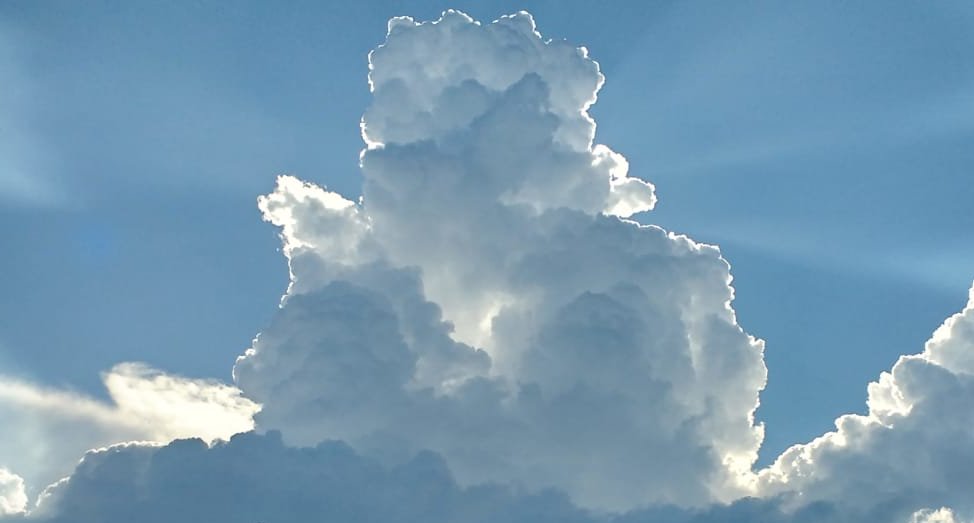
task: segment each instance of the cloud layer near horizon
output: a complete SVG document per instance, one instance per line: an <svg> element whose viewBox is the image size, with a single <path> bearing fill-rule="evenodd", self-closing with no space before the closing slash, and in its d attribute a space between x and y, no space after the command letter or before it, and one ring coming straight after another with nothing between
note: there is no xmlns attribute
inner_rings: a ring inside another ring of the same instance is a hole
<svg viewBox="0 0 974 523"><path fill-rule="evenodd" d="M49 488L28 519L57 523L98 521L103 523L192 521L231 522L245 520L299 523L310 521L395 521L432 523L493 521L535 523L860 523L864 521L899 523L967 523L952 510L944 507L913 510L908 503L863 503L856 508L823 501L790 508L779 498L744 498L730 503L698 508L659 505L616 514L588 511L573 504L568 496L556 490L526 491L516 486L491 484L463 487L457 484L441 455L423 451L400 465L389 467L360 455L343 442L324 442L309 448L296 448L284 444L278 432L265 434L245 433L209 448L202 440L180 440L164 447L122 445L88 454L71 478Z"/></svg>
<svg viewBox="0 0 974 523"><path fill-rule="evenodd" d="M974 413L974 288L967 308L944 323L919 355L905 356L869 388L869 413L839 418L836 431L788 450L766 470L752 470L764 432L753 416L766 377L762 342L746 334L736 322L729 266L716 247L625 219L656 204L652 184L629 176L626 159L594 141L595 125L587 111L604 79L584 49L542 38L525 12L484 25L452 10L432 24L393 18L386 42L369 56L373 102L363 116L363 198L359 203L287 175L258 203L265 219L280 227L292 280L277 315L233 367L237 387L175 378L139 367L121 366L105 376L115 407L26 387L0 389L0 405L36 414L34 423L90 427L99 437L76 442L85 448L126 439L217 438L249 428L254 412L258 430L209 447L201 440L182 440L165 446L123 445L88 453L71 477L49 488L30 517L45 521L309 521L364 521L799 522L959 523L974 512ZM26 501L21 479L0 468L0 514L21 512ZM1 455L0 463L21 474L32 465ZM49 445L77 457L82 451L55 437Z"/></svg>

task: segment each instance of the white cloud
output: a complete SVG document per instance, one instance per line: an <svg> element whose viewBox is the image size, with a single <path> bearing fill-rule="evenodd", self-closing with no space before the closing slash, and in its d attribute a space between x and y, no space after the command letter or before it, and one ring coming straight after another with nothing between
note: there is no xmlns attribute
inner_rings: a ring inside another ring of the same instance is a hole
<svg viewBox="0 0 974 523"><path fill-rule="evenodd" d="M235 366L236 381L246 394L266 406L258 418L260 427L281 429L287 442L310 445L326 438L343 438L361 451L393 461L424 447L442 453L463 484L493 480L563 488L585 506L625 508L652 502L705 503L737 497L763 435L752 416L765 381L761 342L745 334L735 322L728 266L714 247L617 218L652 208L655 199L651 184L628 176L624 157L593 141L595 126L587 111L604 79L585 51L562 41L544 41L525 12L482 25L454 11L435 23L418 24L406 18L392 20L387 41L370 55L370 77L374 98L361 123L369 147L361 154L364 201L357 203L290 177L280 177L276 191L259 200L265 219L280 226L293 277L281 311Z"/></svg>
<svg viewBox="0 0 974 523"><path fill-rule="evenodd" d="M462 176L478 178L485 184L467 183L465 188L456 187L451 196L462 197L464 190L487 190L479 197L485 202L502 197L541 209L562 206L595 212L615 210L625 215L654 207L653 186L643 181L626 179L627 163L604 145L593 146L595 123L587 112L604 80L597 63L589 58L586 50L562 41L545 41L538 32L530 15L523 12L483 25L456 11L446 11L439 21L420 24L405 16L390 21L387 41L370 54L369 83L374 97L362 120L362 135L371 148L434 142L438 153L463 152L480 157L466 167L479 164L479 172L455 172L454 187ZM424 181L409 176L400 182L415 184ZM473 131L481 136L462 136Z"/></svg>
<svg viewBox="0 0 974 523"><path fill-rule="evenodd" d="M483 25L449 11L435 24L393 19L387 41L369 57L374 100L361 122L368 147L362 154L363 200L357 204L292 178L281 178L275 192L261 200L265 218L282 227L293 279L279 316L235 366L238 386L267 406L257 421L262 428L281 428L287 441L306 445L330 437L345 439L360 451L392 461L425 446L442 453L463 484L494 480L562 488L583 506L623 509L654 502L703 505L744 495L779 496L792 508L816 501L838 504L845 513L866 513L887 502L886 517L902 517L906 508L945 505L968 509L960 493L970 491L974 433L964 407L974 403L969 377L974 367L966 311L939 330L922 355L904 357L870 389L870 414L840 417L837 432L789 450L769 470L750 472L763 433L752 417L765 376L761 345L736 324L728 266L714 247L613 217L651 208L652 192L640 193L622 156L592 142L594 123L586 112L603 80L596 63L567 43L543 41L526 13Z"/></svg>
<svg viewBox="0 0 974 523"><path fill-rule="evenodd" d="M868 414L843 416L836 421L837 430L806 444L793 447L781 455L772 467L759 473L762 487L766 493L783 492L794 498L794 503L805 503L811 500L825 500L850 506L887 501L928 506L946 505L965 511L974 511L974 473L974 386L974 291L972 287L967 306L937 329L920 354L901 357L890 371L868 386Z"/></svg>
<svg viewBox="0 0 974 523"><path fill-rule="evenodd" d="M18 514L22 513L26 510L28 499L25 491L23 479L4 468L0 467L0 517L8 515Z"/></svg>
<svg viewBox="0 0 974 523"><path fill-rule="evenodd" d="M49 487L33 517L42 521L309 521L530 521L644 523L707 523L753 521L764 523L957 523L974 508L974 303L974 288L969 306L938 329L921 354L903 357L869 389L868 414L842 416L834 432L788 450L767 470L751 470L764 433L753 417L766 376L761 344L737 325L729 267L717 248L623 218L654 206L653 185L630 177L624 157L593 141L595 126L587 111L604 79L582 48L542 39L526 12L481 25L452 10L432 24L399 17L390 22L387 42L370 55L370 84L375 98L362 120L364 196L359 203L286 175L258 204L266 220L280 227L292 278L278 313L234 366L235 387L168 376L138 365L122 364L104 377L113 404L10 381L0 384L0 416L18 429L0 437L0 449L36 449L33 455L0 455L0 462L22 473L36 471L38 456L56 456L120 439L218 438L249 427L261 402L255 421L268 435L249 433L209 448L202 440L177 441L165 446L123 445L88 453L70 478Z"/></svg>
<svg viewBox="0 0 974 523"><path fill-rule="evenodd" d="M963 523L963 521L956 518L954 513L951 509L944 507L936 510L926 509L915 512L910 518L909 523Z"/></svg>
<svg viewBox="0 0 974 523"><path fill-rule="evenodd" d="M0 422L4 428L0 433L0 465L17 470L33 491L69 473L85 451L123 441L136 440L167 442L175 438L199 436L209 441L252 429L252 417L259 406L240 396L240 391L231 386L204 380L194 380L164 374L139 364L125 363L117 366L102 376L111 400L106 402L69 391L46 388L11 378L0 378Z"/></svg>

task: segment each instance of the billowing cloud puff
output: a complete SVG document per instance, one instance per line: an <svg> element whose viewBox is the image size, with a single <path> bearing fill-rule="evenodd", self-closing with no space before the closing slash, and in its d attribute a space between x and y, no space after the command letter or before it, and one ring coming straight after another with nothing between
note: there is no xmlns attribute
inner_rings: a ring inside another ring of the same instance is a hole
<svg viewBox="0 0 974 523"><path fill-rule="evenodd" d="M258 201L265 219L281 227L292 278L280 312L235 366L235 381L248 396L264 405L258 426L282 431L285 441L309 446L329 437L345 440L358 450L394 463L425 447L442 453L462 484L510 480L532 488L559 487L585 506L623 508L653 502L703 504L740 495L763 434L752 418L765 379L761 343L742 331L732 310L729 268L717 249L665 231L618 218L653 207L652 185L628 176L624 157L593 141L595 126L587 111L604 79L583 48L541 38L529 14L521 13L484 25L449 10L438 22L418 24L406 18L393 19L386 42L370 55L370 79L374 98L361 123L368 148L362 152L363 200L358 203L291 177L280 177L276 191Z"/></svg>
<svg viewBox="0 0 974 523"><path fill-rule="evenodd" d="M26 509L28 501L26 493L23 479L4 468L0 468L0 517L8 515L23 513Z"/></svg>
<svg viewBox="0 0 974 523"><path fill-rule="evenodd" d="M194 380L165 374L140 364L124 363L106 372L103 377L111 402L105 402L71 392L45 388L10 378L0 378L0 465L16 470L35 491L55 480L70 473L80 456L87 450L129 440L166 442L181 437L201 437L209 441L251 429L258 406L240 395L240 391L234 387L206 380Z"/></svg>
<svg viewBox="0 0 974 523"><path fill-rule="evenodd" d="M871 502L920 506L949 506L957 510L974 511L974 429L974 291L972 287L967 307L937 329L921 354L901 357L889 373L883 373L878 381L868 385L868 414L843 416L836 421L837 430L806 444L793 447L781 455L773 466L760 474L764 492L790 492L796 504L820 499L853 506L861 505L863 498Z"/></svg>
<svg viewBox="0 0 974 523"><path fill-rule="evenodd" d="M604 80L597 63L588 58L587 51L563 41L543 41L531 16L523 12L484 25L457 11L446 11L439 21L421 24L405 16L391 20L386 42L370 54L369 80L374 100L362 119L362 134L371 149L427 144L448 157L467 152L481 156L454 175L439 173L454 182L450 196L462 197L466 191L488 191L477 196L484 202L498 198L538 208L567 207L593 212L610 212L625 216L652 208L655 202L652 184L626 177L628 166L623 158L603 145L593 146L596 125L587 112ZM482 184L466 184L465 191L458 186L465 175L477 178ZM419 184L437 182L407 177L406 183Z"/></svg>
<svg viewBox="0 0 974 523"><path fill-rule="evenodd" d="M963 521L956 518L954 512L948 508L944 507L936 510L926 509L918 511L912 515L909 523L963 523Z"/></svg>

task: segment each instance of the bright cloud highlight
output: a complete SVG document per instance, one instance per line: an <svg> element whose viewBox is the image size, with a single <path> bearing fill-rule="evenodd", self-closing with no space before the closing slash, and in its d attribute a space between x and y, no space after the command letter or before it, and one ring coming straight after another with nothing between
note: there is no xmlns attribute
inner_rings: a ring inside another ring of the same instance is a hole
<svg viewBox="0 0 974 523"><path fill-rule="evenodd" d="M23 479L4 468L0 468L0 517L7 515L19 514L24 512L27 507L28 499L25 490Z"/></svg>
<svg viewBox="0 0 974 523"><path fill-rule="evenodd" d="M231 386L204 380L194 380L165 374L141 364L123 363L102 375L111 401L105 402L72 392L42 387L10 378L0 379L0 420L4 428L0 433L0 464L18 472L35 491L71 472L80 457L89 449L104 447L122 441L149 441L165 443L177 438L200 437L208 441L225 438L253 428L253 415L260 407L240 395L240 391Z"/></svg>

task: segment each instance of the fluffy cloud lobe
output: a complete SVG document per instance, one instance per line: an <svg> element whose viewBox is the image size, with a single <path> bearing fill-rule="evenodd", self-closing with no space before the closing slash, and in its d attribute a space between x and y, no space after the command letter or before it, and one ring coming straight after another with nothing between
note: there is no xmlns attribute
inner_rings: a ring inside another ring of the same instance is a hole
<svg viewBox="0 0 974 523"><path fill-rule="evenodd" d="M972 287L967 306L937 329L920 354L901 357L891 369L868 387L868 414L843 416L836 421L836 430L806 444L793 447L781 455L774 465L760 474L763 490L767 492L787 492L792 497L801 496L792 503L824 499L850 506L860 505L865 498L871 503L910 506L949 506L967 511L974 510L974 473L974 350L974 291Z"/></svg>

